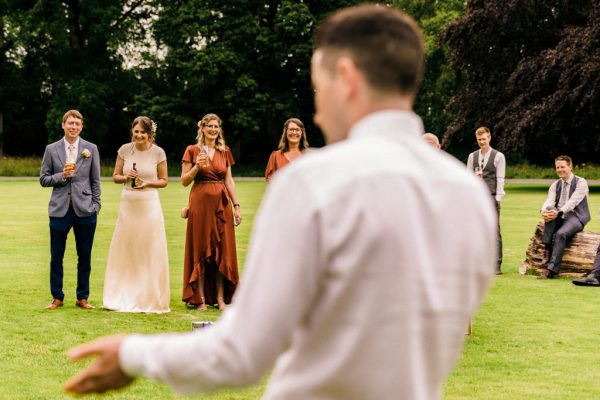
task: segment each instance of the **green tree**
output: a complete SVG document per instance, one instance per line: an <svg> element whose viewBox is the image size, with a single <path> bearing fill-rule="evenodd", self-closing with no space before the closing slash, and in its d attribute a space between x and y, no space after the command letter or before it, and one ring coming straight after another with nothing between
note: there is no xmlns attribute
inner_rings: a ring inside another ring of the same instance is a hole
<svg viewBox="0 0 600 400"><path fill-rule="evenodd" d="M456 0L435 1L427 0L397 0L392 2L394 6L402 10L413 17L422 29L424 37L426 52L425 69L422 84L415 103L414 110L423 120L426 131L433 132L440 138L452 120L452 115L446 111L446 105L450 99L460 87L460 82L454 69L450 67L447 47L439 43L438 38L442 31L452 22L458 19L464 12L464 0Z"/></svg>
<svg viewBox="0 0 600 400"><path fill-rule="evenodd" d="M7 141L14 144L14 153L40 154L47 143L62 136L60 125L61 117L67 109L76 108L82 112L85 119L84 136L98 144L102 152L126 140L130 116L124 110L137 90L133 73L124 69L118 51L120 45L131 38L134 25L149 16L148 0L71 0L65 1L50 0L42 2L32 1L23 1L12 3L9 14L4 17L5 29L14 39L11 53L7 48L1 55L13 54L12 59L0 63L7 70L12 71L13 81L2 80L1 90L8 93L4 103Z"/></svg>
<svg viewBox="0 0 600 400"><path fill-rule="evenodd" d="M43 106L43 102L36 87L36 83L41 81L37 76L38 69L35 64L31 65L24 62L24 54L25 50L22 39L24 31L21 22L22 14L27 6L24 2L0 1L0 153L5 154L23 155L36 154L45 147L45 142L37 144L38 138L39 126L43 126L44 116L37 113L38 107Z"/></svg>
<svg viewBox="0 0 600 400"><path fill-rule="evenodd" d="M337 8L357 2L271 0L265 1L231 0L227 1L180 0L161 3L159 17L153 26L154 37L159 47L165 50L166 58L141 74L144 87L131 108L155 117L164 131L161 141L171 157L180 158L186 144L192 143L196 135L196 123L205 113L215 112L223 118L226 139L241 163L263 165L269 154L276 146L285 120L291 116L299 117L306 123L310 142L315 146L323 143L320 133L312 124L313 104L310 77L310 59L312 48L312 36L318 20Z"/></svg>
<svg viewBox="0 0 600 400"><path fill-rule="evenodd" d="M464 76L464 86L448 105L456 117L445 133L445 140L455 152L466 152L474 147L473 133L478 125L487 125L492 131L494 145L513 159L527 160L536 163L551 163L555 155L567 153L574 157L578 162L593 161L600 147L600 123L596 111L600 102L600 2L587 0L509 0L502 2L475 0L468 2L467 11L461 19L448 27L443 36L443 43L452 49L452 65Z"/></svg>

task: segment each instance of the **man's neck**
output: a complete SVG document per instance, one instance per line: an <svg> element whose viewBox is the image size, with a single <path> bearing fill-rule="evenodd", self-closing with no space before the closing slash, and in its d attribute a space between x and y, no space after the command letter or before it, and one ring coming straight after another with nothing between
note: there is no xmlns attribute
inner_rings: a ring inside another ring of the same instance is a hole
<svg viewBox="0 0 600 400"><path fill-rule="evenodd" d="M64 138L66 142L68 142L70 144L75 144L79 138L78 137L74 138L73 138L66 136Z"/></svg>
<svg viewBox="0 0 600 400"><path fill-rule="evenodd" d="M563 181L568 183L571 179L573 175L572 173L570 174L561 180L563 180Z"/></svg>
<svg viewBox="0 0 600 400"><path fill-rule="evenodd" d="M408 112L412 111L413 98L409 96L393 95L388 95L370 91L364 95L362 102L359 102L360 106L358 106L353 114L354 118L352 117L350 127L360 120L370 114L382 111L404 111Z"/></svg>
<svg viewBox="0 0 600 400"><path fill-rule="evenodd" d="M491 147L488 146L484 148L480 148L480 151L482 155L484 155L488 153L490 151Z"/></svg>

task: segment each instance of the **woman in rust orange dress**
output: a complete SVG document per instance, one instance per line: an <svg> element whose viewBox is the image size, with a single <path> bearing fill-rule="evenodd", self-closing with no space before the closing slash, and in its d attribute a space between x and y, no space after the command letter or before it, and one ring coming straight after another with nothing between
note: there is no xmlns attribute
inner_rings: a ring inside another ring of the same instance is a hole
<svg viewBox="0 0 600 400"><path fill-rule="evenodd" d="M182 161L181 183L185 186L193 183L190 191L184 262L183 300L189 306L205 312L207 305L217 304L220 310L225 309L230 302L239 280L234 226L241 224L241 211L231 171L234 160L229 148L225 144L221 127L221 119L215 114L206 114L198 124L197 143L186 148Z"/></svg>
<svg viewBox="0 0 600 400"><path fill-rule="evenodd" d="M266 181L268 182L274 173L303 154L301 153L309 147L304 126L301 120L294 118L290 118L285 122L282 135L279 142L278 150L272 152L269 159L265 174Z"/></svg>

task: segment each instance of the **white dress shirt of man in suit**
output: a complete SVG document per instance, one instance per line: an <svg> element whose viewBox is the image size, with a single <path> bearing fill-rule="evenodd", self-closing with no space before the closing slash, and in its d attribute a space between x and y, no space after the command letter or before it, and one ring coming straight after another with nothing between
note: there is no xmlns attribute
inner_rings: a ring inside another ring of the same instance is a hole
<svg viewBox="0 0 600 400"><path fill-rule="evenodd" d="M546 268L537 278L542 279L552 279L558 275L561 261L566 244L576 233L580 232L591 218L589 211L588 198L589 188L585 179L572 174L572 159L568 156L562 155L555 158L555 168L559 179L550 186L547 198L540 211L545 222L542 240L546 248L548 262Z"/></svg>
<svg viewBox="0 0 600 400"><path fill-rule="evenodd" d="M504 154L494 149L489 145L492 137L489 128L482 126L477 129L475 133L477 143L480 149L470 154L467 161L467 169L473 171L482 178L489 190L492 196L497 213L498 220L497 237L497 250L498 258L495 272L497 275L502 274L501 268L502 260L502 239L500 225L500 203L505 194L504 188L506 163Z"/></svg>
<svg viewBox="0 0 600 400"><path fill-rule="evenodd" d="M41 167L40 178L40 186L53 188L48 207L50 222L51 250L50 273L50 287L53 300L47 307L50 311L63 306L64 297L63 286L63 261L68 233L73 228L78 256L77 271L76 305L87 310L94 308L88 301L89 293L89 278L91 270L91 254L97 219L96 218L101 206L100 169L100 158L96 145L79 137L83 128L83 117L78 110L68 110L63 117L61 126L64 132L64 137L46 147Z"/></svg>

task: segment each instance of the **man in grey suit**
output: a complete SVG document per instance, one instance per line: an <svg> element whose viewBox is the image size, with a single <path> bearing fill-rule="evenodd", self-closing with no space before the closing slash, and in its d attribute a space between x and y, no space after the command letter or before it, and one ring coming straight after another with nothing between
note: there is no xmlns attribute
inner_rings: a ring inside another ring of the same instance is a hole
<svg viewBox="0 0 600 400"><path fill-rule="evenodd" d="M538 279L552 279L558 275L566 243L570 241L576 233L582 231L591 218L589 210L588 200L589 188L585 179L572 173L573 163L570 157L562 155L555 158L555 169L559 179L550 186L547 198L540 211L541 215L545 222L542 240L545 246L548 260L546 267L538 277Z"/></svg>
<svg viewBox="0 0 600 400"><path fill-rule="evenodd" d="M48 209L50 221L51 256L50 267L50 283L53 302L46 309L53 310L62 306L64 301L63 282L63 260L68 232L73 228L78 256L77 273L76 306L86 309L95 308L88 303L89 291L89 277L91 269L91 253L96 226L97 216L101 206L100 169L100 158L96 145L79 137L83 128L83 117L78 110L68 110L63 117L62 122L64 138L46 147L41 167L40 184L44 187L53 187Z"/></svg>

